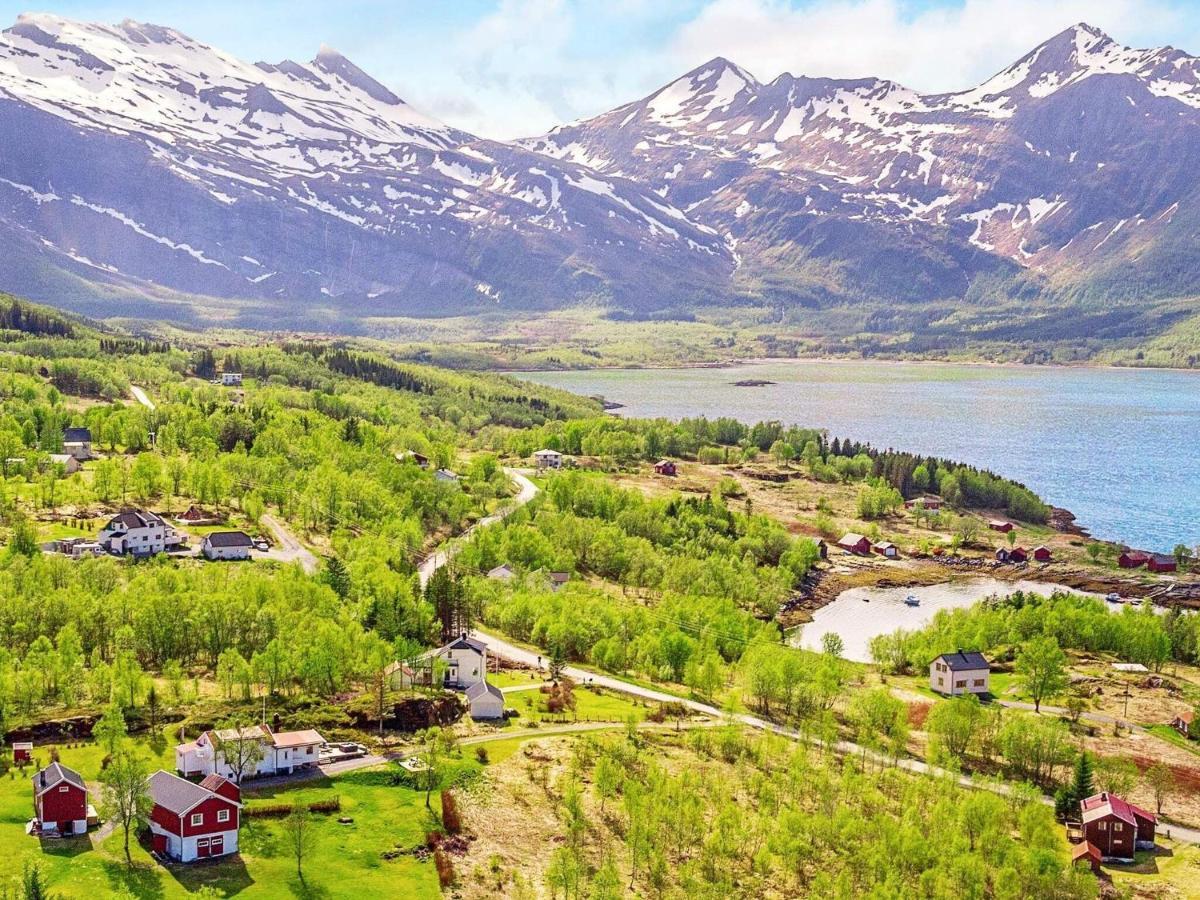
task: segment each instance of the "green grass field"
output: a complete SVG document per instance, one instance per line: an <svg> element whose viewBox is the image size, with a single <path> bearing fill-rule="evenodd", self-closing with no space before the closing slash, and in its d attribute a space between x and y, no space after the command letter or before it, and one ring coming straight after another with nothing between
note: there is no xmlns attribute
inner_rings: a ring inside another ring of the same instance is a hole
<svg viewBox="0 0 1200 900"><path fill-rule="evenodd" d="M124 892L143 898L187 897L205 885L239 897L297 896L319 898L403 897L430 898L441 897L434 866L407 856L384 861L382 851L416 846L436 823L425 808L423 793L391 783L389 772L378 768L262 792L246 791L247 804L341 797L341 813L317 816L317 843L312 856L305 864L305 882L297 879L294 860L283 844L281 822L271 819L244 819L240 837L240 854L232 860L168 868L155 863L141 845L132 844L133 868L125 864L120 830L100 842L90 837L40 841L23 833L32 812L30 778L35 770L27 769L25 775L14 769L0 779L0 886L19 876L26 860L37 860L53 893L63 898L101 898ZM101 751L94 745L61 749L62 762L80 772L93 790L92 802L97 805ZM456 769L467 774L479 768L471 748L464 748ZM159 765L171 769L174 750L168 746L155 756ZM339 815L354 819L350 825L337 824ZM38 756L46 762L48 749L38 747Z"/></svg>

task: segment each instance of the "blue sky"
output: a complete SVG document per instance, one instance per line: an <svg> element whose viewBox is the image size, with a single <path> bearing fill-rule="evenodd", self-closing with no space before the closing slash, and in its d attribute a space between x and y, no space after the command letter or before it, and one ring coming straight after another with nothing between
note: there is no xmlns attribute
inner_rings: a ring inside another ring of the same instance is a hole
<svg viewBox="0 0 1200 900"><path fill-rule="evenodd" d="M642 96L715 55L726 56L765 81L783 72L844 77L883 76L920 90L943 91L973 86L1063 28L1082 20L1104 29L1117 41L1134 46L1174 45L1200 54L1200 0L432 0L389 0L227 2L45 0L36 11L107 23L129 18L171 26L248 60L312 59L321 43L332 45L417 107L455 125L488 137L507 138L540 133L559 123L594 114ZM0 18L6 25L31 7L0 0Z"/></svg>

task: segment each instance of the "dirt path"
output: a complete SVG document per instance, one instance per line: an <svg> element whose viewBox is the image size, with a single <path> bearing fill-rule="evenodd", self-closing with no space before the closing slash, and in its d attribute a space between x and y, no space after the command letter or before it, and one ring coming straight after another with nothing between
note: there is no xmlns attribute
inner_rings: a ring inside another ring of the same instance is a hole
<svg viewBox="0 0 1200 900"><path fill-rule="evenodd" d="M142 405L150 410L154 410L157 406L150 399L144 390L140 387L135 385L131 385L130 390L134 398Z"/></svg>

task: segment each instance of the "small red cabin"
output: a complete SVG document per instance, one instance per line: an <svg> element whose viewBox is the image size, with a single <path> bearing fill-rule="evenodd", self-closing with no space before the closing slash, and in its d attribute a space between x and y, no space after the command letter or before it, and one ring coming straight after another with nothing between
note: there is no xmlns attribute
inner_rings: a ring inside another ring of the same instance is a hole
<svg viewBox="0 0 1200 900"><path fill-rule="evenodd" d="M677 476L677 464L673 461L664 459L655 464L654 468L655 474L672 477Z"/></svg>
<svg viewBox="0 0 1200 900"><path fill-rule="evenodd" d="M1150 559L1149 555L1138 551L1126 551L1121 553L1118 559L1118 565L1122 568L1138 568L1146 564Z"/></svg>
<svg viewBox="0 0 1200 900"><path fill-rule="evenodd" d="M1011 532L1015 526L1010 522L1002 520L990 520L988 524L989 529L1000 532L1005 533Z"/></svg>
<svg viewBox="0 0 1200 900"><path fill-rule="evenodd" d="M1009 561L1015 563L1023 563L1027 561L1029 554L1023 547L1015 547L1009 553Z"/></svg>
<svg viewBox="0 0 1200 900"><path fill-rule="evenodd" d="M838 546L842 549L848 552L861 555L866 555L870 553L872 548L871 542L864 536L854 533L847 533L838 542Z"/></svg>
<svg viewBox="0 0 1200 900"><path fill-rule="evenodd" d="M12 746L13 754L13 764L19 766L32 762L33 742L13 742Z"/></svg>
<svg viewBox="0 0 1200 900"><path fill-rule="evenodd" d="M61 835L82 834L87 831L88 809L88 792L82 777L76 772L55 761L32 776L35 826L39 832L57 833Z"/></svg>
<svg viewBox="0 0 1200 900"><path fill-rule="evenodd" d="M1146 563L1146 567L1150 571L1158 573L1175 572L1177 569L1177 562L1175 558L1171 556L1159 554L1155 554L1150 556Z"/></svg>
<svg viewBox="0 0 1200 900"><path fill-rule="evenodd" d="M1050 550L1044 546L1040 546L1035 548L1032 555L1035 561L1040 562L1050 562L1052 559L1052 554Z"/></svg>

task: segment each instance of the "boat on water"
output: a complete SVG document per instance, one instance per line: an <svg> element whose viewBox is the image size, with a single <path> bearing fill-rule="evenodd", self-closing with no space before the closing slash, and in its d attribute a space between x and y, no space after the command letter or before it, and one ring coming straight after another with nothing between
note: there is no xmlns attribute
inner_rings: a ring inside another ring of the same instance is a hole
<svg viewBox="0 0 1200 900"><path fill-rule="evenodd" d="M905 605L912 607L919 606L919 600L915 594L910 594L906 596L904 601Z"/></svg>

